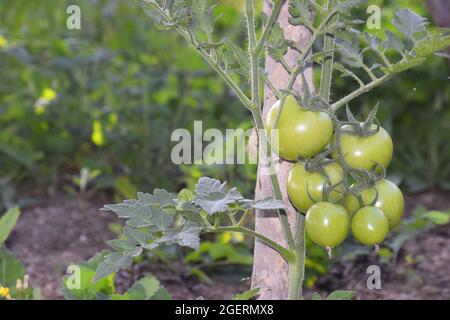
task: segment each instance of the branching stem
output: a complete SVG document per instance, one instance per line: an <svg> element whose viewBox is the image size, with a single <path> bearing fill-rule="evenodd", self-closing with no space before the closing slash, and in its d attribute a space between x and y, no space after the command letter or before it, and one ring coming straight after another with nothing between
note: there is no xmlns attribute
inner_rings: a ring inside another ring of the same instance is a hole
<svg viewBox="0 0 450 320"><path fill-rule="evenodd" d="M344 97L338 101L333 104L332 105L332 109L334 112L336 111L341 107L345 105L349 102L363 94L382 84L386 81L390 79L391 75L390 74L386 74L381 77L360 88L359 89Z"/></svg>
<svg viewBox="0 0 450 320"><path fill-rule="evenodd" d="M271 247L275 250L288 262L294 261L293 253L288 249L282 246L273 240L259 233L247 228L235 226L230 226L228 227L219 227L214 229L210 229L206 231L217 233L218 232L237 232L245 234L253 237L262 241Z"/></svg>
<svg viewBox="0 0 450 320"><path fill-rule="evenodd" d="M254 49L254 53L258 55L260 54L271 31L274 23L277 19L282 5L285 0L275 0L274 3L271 14L264 29L260 38Z"/></svg>

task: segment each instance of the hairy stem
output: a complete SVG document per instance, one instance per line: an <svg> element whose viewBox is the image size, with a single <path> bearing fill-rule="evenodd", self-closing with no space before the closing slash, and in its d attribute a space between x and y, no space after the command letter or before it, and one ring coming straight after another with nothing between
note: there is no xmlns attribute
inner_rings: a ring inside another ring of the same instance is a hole
<svg viewBox="0 0 450 320"><path fill-rule="evenodd" d="M326 52L330 51L331 53L329 57L324 62L322 66L320 85L319 92L320 96L327 102L330 102L330 97L332 77L334 59L334 55L335 41L334 35L324 35L324 46L323 51ZM332 9L336 4L336 0L329 0L328 9ZM329 22L331 23L335 22L338 18L338 14Z"/></svg>
<svg viewBox="0 0 450 320"><path fill-rule="evenodd" d="M254 49L255 53L256 54L260 54L271 31L274 23L278 17L282 5L284 1L285 0L275 0L274 3L271 14L264 29L260 38Z"/></svg>
<svg viewBox="0 0 450 320"><path fill-rule="evenodd" d="M269 170L269 178L274 195L277 200L282 200L282 194L277 175L276 171L273 167L273 164L271 163L272 157L272 151L271 146L268 142L267 132L264 128L264 124L260 110L256 110L253 113L255 123L259 139L259 152L262 153L263 157L267 170ZM294 248L295 244L294 240L288 219L287 214L285 210L277 210L281 225L286 239L288 244L289 248Z"/></svg>
<svg viewBox="0 0 450 320"><path fill-rule="evenodd" d="M265 164L269 164L268 170L270 170L269 176L273 192L276 199L282 200L282 194L278 179L276 172L271 166L272 160L272 153L271 146L267 143L268 139L261 111L261 103L259 79L259 57L260 53L257 49L256 36L256 32L254 22L254 0L245 0L245 11L248 33L251 70L252 106L252 112L259 139L259 152L262 152ZM288 220L287 213L283 210L277 210L286 240L290 248L294 246L294 242L292 232ZM277 13L273 13L270 15L276 17Z"/></svg>
<svg viewBox="0 0 450 320"><path fill-rule="evenodd" d="M349 102L363 94L382 84L386 81L390 79L391 74L386 74L381 77L360 88L359 89L344 97L338 101L333 104L332 105L332 111L336 111L341 107L345 105Z"/></svg>
<svg viewBox="0 0 450 320"><path fill-rule="evenodd" d="M218 74L226 83L230 88L236 95L247 109L251 110L252 104L248 97L244 94L240 88L227 72L224 70L222 68L212 55L203 49L195 39L191 32L184 30L181 26L176 26L175 29L185 40L190 45L195 49ZM149 1L149 4L153 5L154 9L167 21L171 21L171 19L163 9L154 1Z"/></svg>
<svg viewBox="0 0 450 320"><path fill-rule="evenodd" d="M282 95L277 88L276 88L274 84L267 75L263 75L263 78L265 82L269 88L276 97L278 99L282 98Z"/></svg>
<svg viewBox="0 0 450 320"><path fill-rule="evenodd" d="M249 50L251 70L251 82L252 98L253 108L260 110L260 96L259 73L259 52L256 51L256 31L254 23L254 7L253 0L246 0L245 2L247 27L249 43Z"/></svg>

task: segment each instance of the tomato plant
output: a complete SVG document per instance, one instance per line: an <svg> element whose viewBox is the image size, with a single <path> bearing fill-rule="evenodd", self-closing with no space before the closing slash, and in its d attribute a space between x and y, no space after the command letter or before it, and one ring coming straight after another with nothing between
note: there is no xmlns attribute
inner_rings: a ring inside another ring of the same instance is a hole
<svg viewBox="0 0 450 320"><path fill-rule="evenodd" d="M261 155L260 172L267 172L267 180L260 174L258 183L272 192L270 196L256 200L246 199L234 188L229 189L218 180L202 177L192 193L175 194L156 188L152 194L138 193L137 199L104 207L127 221L123 236L109 243L115 252L105 256L93 279L98 280L131 264L136 256L163 245L177 244L198 249L201 233L240 232L253 237L272 249L264 253L278 255L260 261L278 263L281 258L287 265L288 274L273 274L287 280L286 296L273 298L301 299L305 265L305 230L317 244L328 247L336 246L346 238L351 218L351 228L356 240L367 245L380 245L389 231L389 214L393 225L401 214L390 204L380 183L373 204L365 205L362 190L373 188L377 191L376 183L382 180L392 157L392 142L388 133L377 123L376 106L362 124L351 115L349 104L355 99L386 82L399 73L424 63L426 56L445 49L450 43L450 38L444 29L430 33L425 19L408 9L399 9L393 22L403 38L387 32L382 38L366 32L354 32L359 21L352 18L351 9L362 4L363 0L330 0L319 3L306 0L272 1L268 15L262 14L257 25L253 0L245 0L245 17L248 43L244 50L227 39L218 39L214 33L216 18L213 5L206 0L193 1L181 0L142 0L142 4L146 12L160 29L176 31L206 62L223 80L253 117L257 146ZM356 89L331 102L330 96L333 72L350 78L358 85ZM261 72L261 61L265 57L267 68L277 63L284 71L286 81L272 81L273 74ZM293 167L289 179L284 179L291 167L283 164L275 168L266 165L273 159L273 151L288 161L305 160ZM318 90L310 90L307 71L314 65L320 65L322 73ZM340 204L347 194L355 195L361 207L353 216ZM262 87L278 100L268 112L268 119L263 118ZM262 292L271 292L277 281L264 280L256 270L253 278L261 278L252 285L266 286ZM269 229L260 227L268 223L264 210L268 210L279 219ZM291 209L283 194L287 187L292 204L306 212L306 217ZM285 32L300 31L311 30L298 42L291 40L299 37L286 37ZM266 235L274 230L280 230L284 238L282 244ZM256 230L246 227L247 217L256 211ZM338 109L347 105L347 120L338 119ZM369 62L365 55L369 52L378 58L376 65ZM282 6L288 6L285 19L279 19ZM295 57L289 64L286 58L289 51ZM375 206L378 198L386 213ZM324 44L320 49L316 49L318 43ZM264 273L271 266L264 265ZM311 20L311 10L316 18ZM231 222L222 226L223 220ZM315 190L309 191L309 183Z"/></svg>

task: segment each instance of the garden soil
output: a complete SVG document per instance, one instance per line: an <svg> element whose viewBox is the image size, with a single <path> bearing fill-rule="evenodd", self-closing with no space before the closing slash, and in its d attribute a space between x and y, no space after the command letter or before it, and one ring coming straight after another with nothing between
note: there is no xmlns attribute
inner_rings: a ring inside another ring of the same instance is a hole
<svg viewBox="0 0 450 320"><path fill-rule="evenodd" d="M8 248L24 263L33 285L41 288L44 299L63 299L59 289L65 270L70 263L87 260L100 250L107 248L106 242L116 237L110 225L118 222L112 213L97 211L102 205L96 201L63 196L57 196L46 200L44 204L36 204L24 210L20 219L7 244ZM378 264L373 256L367 256L351 261L333 265L329 274L321 278L313 289L306 290L305 295L310 296L314 290L324 295L332 290L341 289L354 290L358 291L357 299L450 299L450 274L447 269L450 264L450 226L442 226L434 229L405 244L401 249L396 265L381 265L382 273L382 290L368 290L366 286L367 275L366 271L367 265ZM125 271L121 271L116 278L116 285L119 291L123 291L139 278L146 274L155 274L172 295L174 299L193 299L201 297L205 299L230 299L233 294L244 291L249 287L249 281L230 281L212 278L213 284L206 284L186 275L185 267L175 264L171 266L143 263ZM407 196L406 210L409 214L419 204L431 209L441 209L445 210L450 208L450 193L434 190L429 192Z"/></svg>

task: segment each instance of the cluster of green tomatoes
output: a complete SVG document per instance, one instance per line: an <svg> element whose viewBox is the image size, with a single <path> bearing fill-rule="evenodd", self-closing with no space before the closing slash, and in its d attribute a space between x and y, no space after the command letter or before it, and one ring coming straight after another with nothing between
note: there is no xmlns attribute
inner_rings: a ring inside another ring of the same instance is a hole
<svg viewBox="0 0 450 320"><path fill-rule="evenodd" d="M384 178L386 168L392 160L393 144L390 135L381 127L373 123L339 122L330 112L306 109L299 104L294 96L287 95L280 114L280 101L274 104L267 115L266 122L267 133L270 138L273 150L283 159L296 162L290 171L287 183L287 190L291 203L301 214L306 214L305 223L306 232L313 242L330 250L342 243L347 237L350 231L355 239L362 244L376 247L385 240L389 232L400 223L404 208L404 200L401 190L393 183ZM277 123L277 130L273 130Z"/></svg>

